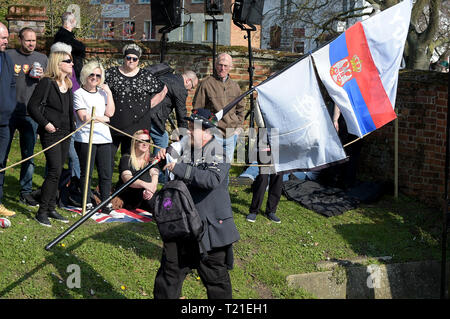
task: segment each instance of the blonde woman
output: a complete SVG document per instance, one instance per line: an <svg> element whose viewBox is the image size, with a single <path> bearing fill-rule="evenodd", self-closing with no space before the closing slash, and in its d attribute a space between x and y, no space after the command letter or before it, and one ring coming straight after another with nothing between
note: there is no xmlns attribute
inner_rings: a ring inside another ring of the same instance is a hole
<svg viewBox="0 0 450 319"><path fill-rule="evenodd" d="M95 164L98 172L99 180L100 200L104 201L110 196L112 175L111 168L111 134L108 126L100 122L95 122L92 143L90 171L86 172L89 147L90 123L74 134L74 146L79 158L81 171L80 178L81 185L85 186L85 178L89 179L88 185L87 204L88 209L92 208L90 186L93 169ZM91 61L83 66L80 75L81 88L75 91L74 96L74 109L76 113L76 124L77 128L87 121L91 120L92 110L95 106L95 118L103 122L108 122L113 115L115 110L115 106L111 91L106 83L104 83L105 76L105 72L102 64L97 61ZM112 212L112 203L102 209L102 213L108 214Z"/></svg>
<svg viewBox="0 0 450 319"><path fill-rule="evenodd" d="M119 180L116 186L117 189L136 175L152 161L149 143L150 139L149 130L140 130L134 133L133 137L137 138L142 141L138 141L132 138L130 153L122 156L119 165ZM150 201L157 189L159 170L156 168L152 168L132 184L120 194L120 198L124 201L123 208L130 209L140 208L151 212L151 206Z"/></svg>
<svg viewBox="0 0 450 319"><path fill-rule="evenodd" d="M73 95L71 90L72 84L70 79L72 71L73 63L72 56L66 52L55 51L50 54L46 71L43 77L35 88L27 106L29 114L38 124L38 132L41 140L42 148L46 148L60 140L74 130ZM36 220L43 226L51 227L49 217L65 223L69 221L55 211L56 205L56 197L58 189L58 183L62 170L64 164L68 154L71 139L67 139L45 152L48 171L41 189L41 196L39 209L36 215ZM48 88L48 94L45 107L42 114L39 107Z"/></svg>

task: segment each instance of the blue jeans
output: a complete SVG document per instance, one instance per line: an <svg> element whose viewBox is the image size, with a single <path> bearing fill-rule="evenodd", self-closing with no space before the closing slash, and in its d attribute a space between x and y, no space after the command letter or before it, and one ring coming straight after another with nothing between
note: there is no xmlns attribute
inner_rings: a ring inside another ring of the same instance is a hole
<svg viewBox="0 0 450 319"><path fill-rule="evenodd" d="M152 126L150 131L150 135L152 139L154 144L158 146L163 148L167 148L169 143L169 136L167 132L167 131L162 132L154 126ZM153 151L153 155L157 154L159 150L159 148L154 148Z"/></svg>
<svg viewBox="0 0 450 319"><path fill-rule="evenodd" d="M76 176L79 180L80 178L81 171L80 167L79 158L75 149L74 144L74 140L73 135L70 140L69 155L69 169L71 172L71 176L74 177Z"/></svg>
<svg viewBox="0 0 450 319"><path fill-rule="evenodd" d="M38 125L30 116L17 116L13 115L11 118L9 123L10 137L6 154L7 159L16 129L19 131L19 139L21 154L21 158L24 159L33 155L37 137L36 133ZM32 193L32 181L34 170L34 160L33 158L21 164L20 177L20 194Z"/></svg>
<svg viewBox="0 0 450 319"><path fill-rule="evenodd" d="M217 134L215 137L218 141L218 142L223 144L227 163L232 163L232 162L234 158L234 153L236 146L238 135L234 135L227 138L223 139L223 137Z"/></svg>
<svg viewBox="0 0 450 319"><path fill-rule="evenodd" d="M305 172L296 172L292 173L294 176L301 180L309 180L313 181L317 179L319 172L313 171L309 171ZM256 166L250 166L239 176L242 177L246 177L255 180L256 178L259 174L259 168ZM283 181L285 181L289 180L289 174L284 174L283 177ZM252 164L257 164L257 162L253 162Z"/></svg>
<svg viewBox="0 0 450 319"><path fill-rule="evenodd" d="M150 131L150 135L152 139L154 144L158 146L163 148L167 148L169 143L169 136L166 130L163 134L162 132L154 126L152 126ZM161 171L158 178L159 183L164 183L168 180L165 173ZM153 149L153 157L157 154L160 149L155 147Z"/></svg>
<svg viewBox="0 0 450 319"><path fill-rule="evenodd" d="M1 125L0 128L0 169L2 169L7 166L6 165L6 160L7 158L6 153L10 138L10 133L9 126L7 125ZM5 173L5 171L4 171L0 173L0 204L2 203L3 193L3 188Z"/></svg>

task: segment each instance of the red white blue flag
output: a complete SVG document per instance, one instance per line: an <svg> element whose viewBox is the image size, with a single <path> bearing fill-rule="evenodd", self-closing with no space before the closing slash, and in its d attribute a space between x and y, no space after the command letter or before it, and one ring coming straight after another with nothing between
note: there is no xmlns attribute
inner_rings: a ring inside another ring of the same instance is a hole
<svg viewBox="0 0 450 319"><path fill-rule="evenodd" d="M398 75L409 25L412 5L410 0L406 0L370 18L354 25L329 44L312 54L320 77L328 92L341 111L346 123L349 132L360 137L377 129L395 119L396 115L394 109L397 89Z"/></svg>

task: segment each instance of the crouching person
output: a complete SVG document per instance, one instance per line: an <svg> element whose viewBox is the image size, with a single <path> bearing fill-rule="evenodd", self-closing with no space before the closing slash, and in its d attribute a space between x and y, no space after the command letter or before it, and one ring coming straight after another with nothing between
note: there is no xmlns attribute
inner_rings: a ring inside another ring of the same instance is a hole
<svg viewBox="0 0 450 319"><path fill-rule="evenodd" d="M199 275L207 291L208 299L232 299L232 290L230 277L228 272L233 266L233 257L232 244L240 239L233 217L228 189L228 176L230 164L226 162L222 145L214 137L213 131L216 127L217 119L208 109L197 109L187 118L189 134L180 141L173 144L166 149L161 149L156 157L162 159L175 158L176 160L165 165L164 169L168 170L173 178L183 180L187 186L200 216L207 228L201 240L201 249L198 240L187 240L171 242L164 242L160 268L157 273L154 286L154 299L173 299L180 298L183 283L187 274L193 269L197 269Z"/></svg>

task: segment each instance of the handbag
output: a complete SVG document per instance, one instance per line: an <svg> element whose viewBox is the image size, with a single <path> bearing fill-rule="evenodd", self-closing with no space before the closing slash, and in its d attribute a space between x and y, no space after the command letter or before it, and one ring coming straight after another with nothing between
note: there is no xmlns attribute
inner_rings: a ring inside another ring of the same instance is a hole
<svg viewBox="0 0 450 319"><path fill-rule="evenodd" d="M51 81L50 81L47 86L45 92L44 96L41 101L39 105L39 110L42 115L44 114L45 107L47 103L47 100L49 92L51 85Z"/></svg>

